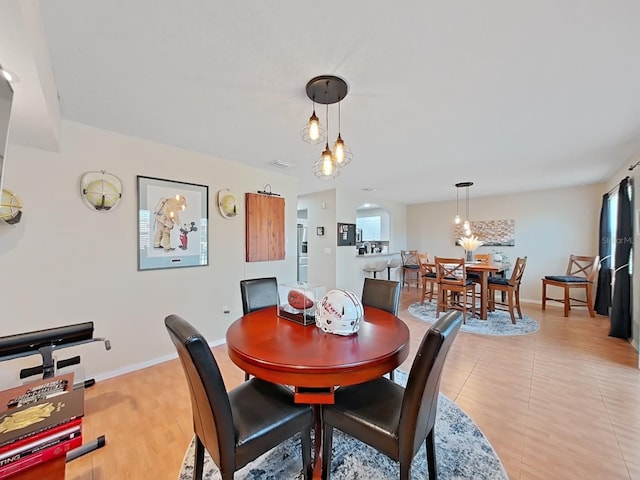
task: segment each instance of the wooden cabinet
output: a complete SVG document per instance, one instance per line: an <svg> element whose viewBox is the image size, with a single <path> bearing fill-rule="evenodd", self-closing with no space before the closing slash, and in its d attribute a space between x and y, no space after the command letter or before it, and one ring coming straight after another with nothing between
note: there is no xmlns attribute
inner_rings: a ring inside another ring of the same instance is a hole
<svg viewBox="0 0 640 480"><path fill-rule="evenodd" d="M246 193L245 203L246 207L246 262L285 260L285 200L281 197L260 194Z"/></svg>

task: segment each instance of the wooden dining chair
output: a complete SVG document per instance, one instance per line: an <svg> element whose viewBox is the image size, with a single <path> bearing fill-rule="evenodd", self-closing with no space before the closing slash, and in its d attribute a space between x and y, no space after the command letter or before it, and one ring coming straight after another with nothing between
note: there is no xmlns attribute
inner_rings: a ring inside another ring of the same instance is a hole
<svg viewBox="0 0 640 480"><path fill-rule="evenodd" d="M383 377L360 384L342 387L336 390L334 404L323 405L322 415L324 428L322 461L324 473L330 471L332 451L333 429L337 429L369 445L399 463L400 480L409 480L412 460L425 441L429 479L437 479L437 473L434 429L442 369L448 353L462 323L460 312L449 312L431 326L423 337L408 375L406 387L401 386Z"/></svg>
<svg viewBox="0 0 640 480"><path fill-rule="evenodd" d="M491 276L488 278L489 310L503 309L509 312L513 324L516 323L514 310L517 310L520 319L522 319L522 313L520 305L520 286L526 265L527 257L523 257L516 260L511 277L507 278L496 276ZM495 297L496 291L506 295L506 300L496 301Z"/></svg>
<svg viewBox="0 0 640 480"><path fill-rule="evenodd" d="M438 290L438 307L436 310L436 318L438 318L440 313L450 309L462 310L463 315L463 323L466 322L467 310L470 309L475 315L475 285L473 281L467 278L465 262L464 258L435 257L436 275Z"/></svg>
<svg viewBox="0 0 640 480"><path fill-rule="evenodd" d="M277 306L279 301L278 292L277 277L265 277L263 278L245 279L240 281L241 297L242 301L243 315L259 310L270 307ZM245 371L245 381L251 378L249 374Z"/></svg>
<svg viewBox="0 0 640 480"><path fill-rule="evenodd" d="M410 286L411 277L415 275L416 282L416 286L419 287L419 281L420 269L418 256L418 252L415 250L401 250L402 270L402 285ZM407 274L409 278L407 281Z"/></svg>
<svg viewBox="0 0 640 480"><path fill-rule="evenodd" d="M551 300L563 303L564 307L564 317L568 317L571 307L587 307L591 317L595 317L594 305L592 296L593 284L597 277L600 266L600 260L599 256L581 256L572 254L569 259L566 274L557 276L553 275L549 276L545 276L542 280L542 310L546 310L546 301ZM547 297L547 287L550 286L562 288L564 293L563 299ZM585 298L579 298L571 297L571 289L584 290Z"/></svg>
<svg viewBox="0 0 640 480"><path fill-rule="evenodd" d="M422 282L421 304L424 304L427 293L429 294L429 302L432 302L434 293L437 293L437 277L435 267L431 261L428 252L423 254L419 254L420 270L420 275ZM427 291L427 284L429 288Z"/></svg>
<svg viewBox="0 0 640 480"><path fill-rule="evenodd" d="M400 282L380 279L365 278L364 283L361 301L364 307L368 306L380 309L397 316L400 296ZM394 381L394 371L389 371L389 378Z"/></svg>
<svg viewBox="0 0 640 480"><path fill-rule="evenodd" d="M304 477L309 480L312 474L311 451L311 429L314 423L311 405L294 403L292 391L286 387L254 378L227 392L219 367L206 340L193 326L177 315L170 315L165 318L165 326L175 347L186 378L190 394L196 445L195 452L194 479L199 480L203 479L204 453L205 448L220 471L222 480L232 480L236 471L297 433L301 433L302 456Z"/></svg>

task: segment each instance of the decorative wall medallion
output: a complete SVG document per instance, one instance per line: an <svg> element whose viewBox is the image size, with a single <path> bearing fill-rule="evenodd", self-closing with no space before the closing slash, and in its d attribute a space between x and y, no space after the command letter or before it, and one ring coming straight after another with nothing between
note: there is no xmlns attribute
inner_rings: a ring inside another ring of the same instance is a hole
<svg viewBox="0 0 640 480"><path fill-rule="evenodd" d="M94 211L103 212L108 212L112 210L119 204L122 194L122 183L119 178L102 170L102 171L87 172L82 176L80 185L81 196L86 206Z"/></svg>
<svg viewBox="0 0 640 480"><path fill-rule="evenodd" d="M218 192L218 202L220 211L223 217L229 219L235 218L238 215L240 206L239 201L237 196L228 189L223 189Z"/></svg>

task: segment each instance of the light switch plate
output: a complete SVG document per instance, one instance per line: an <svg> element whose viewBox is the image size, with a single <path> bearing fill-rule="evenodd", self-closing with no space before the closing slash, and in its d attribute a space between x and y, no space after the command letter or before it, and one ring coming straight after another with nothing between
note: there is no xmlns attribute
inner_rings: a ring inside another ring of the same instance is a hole
<svg viewBox="0 0 640 480"><path fill-rule="evenodd" d="M331 249L330 247L326 247L325 249L324 247L324 254L326 255L330 255L331 253Z"/></svg>

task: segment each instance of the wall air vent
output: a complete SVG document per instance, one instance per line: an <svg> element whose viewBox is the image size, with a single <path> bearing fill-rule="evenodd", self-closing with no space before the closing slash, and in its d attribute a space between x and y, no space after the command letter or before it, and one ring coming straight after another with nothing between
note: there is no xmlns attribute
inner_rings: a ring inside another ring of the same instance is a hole
<svg viewBox="0 0 640 480"><path fill-rule="evenodd" d="M290 163L280 160L277 160L270 162L269 165L279 168L284 169L290 168L295 166L294 164Z"/></svg>

